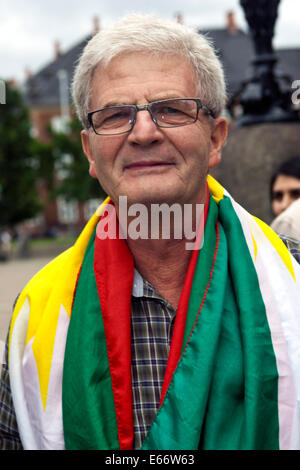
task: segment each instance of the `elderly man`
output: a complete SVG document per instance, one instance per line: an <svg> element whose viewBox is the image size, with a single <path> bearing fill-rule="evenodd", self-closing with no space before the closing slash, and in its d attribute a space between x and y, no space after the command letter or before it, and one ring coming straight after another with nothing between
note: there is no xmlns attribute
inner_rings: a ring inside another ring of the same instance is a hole
<svg viewBox="0 0 300 470"><path fill-rule="evenodd" d="M83 125L82 143L91 176L98 179L109 198L92 218L73 247L54 260L32 279L18 298L11 323L8 346L8 367L3 368L1 396L2 405L0 430L3 448L52 449L282 449L299 448L299 323L299 267L282 242L269 227L243 210L208 173L221 160L221 150L226 138L226 120L220 116L226 99L222 67L211 46L205 38L182 25L147 16L129 15L111 27L95 35L85 48L76 71L73 86L74 103ZM153 221L153 207L176 209L169 212L169 230L165 231ZM188 221L191 230L182 232ZM137 206L142 216L136 220Z"/></svg>

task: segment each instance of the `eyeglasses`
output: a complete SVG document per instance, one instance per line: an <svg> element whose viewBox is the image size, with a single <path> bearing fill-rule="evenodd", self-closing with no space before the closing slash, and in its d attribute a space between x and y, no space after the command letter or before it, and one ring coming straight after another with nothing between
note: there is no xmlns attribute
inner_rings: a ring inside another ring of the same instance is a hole
<svg viewBox="0 0 300 470"><path fill-rule="evenodd" d="M154 102L144 105L123 105L107 107L88 113L88 120L89 124L97 135L115 135L130 132L134 127L136 120L137 112L145 110L149 112L154 123L159 127L164 128L168 128L184 126L192 124L197 121L199 112L201 109L208 115L214 117L213 112L203 104L201 100L197 98L179 98L177 99L168 99Z"/></svg>

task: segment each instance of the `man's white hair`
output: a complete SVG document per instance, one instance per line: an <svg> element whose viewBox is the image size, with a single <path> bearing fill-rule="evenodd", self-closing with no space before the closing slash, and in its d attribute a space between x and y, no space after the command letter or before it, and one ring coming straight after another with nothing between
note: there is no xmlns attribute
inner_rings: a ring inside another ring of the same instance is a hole
<svg viewBox="0 0 300 470"><path fill-rule="evenodd" d="M195 74L197 86L197 95L213 112L215 117L220 115L226 105L226 89L223 70L221 63L215 52L213 47L207 38L188 27L171 20L160 19L151 15L129 14L124 17L109 27L97 33L88 43L84 49L75 71L72 87L73 99L78 116L85 128L89 127L87 115L90 110L90 100L93 76L96 68L100 65L104 68L108 66L111 60L119 55L134 52L146 52L155 56L173 55L182 57L190 63Z"/></svg>

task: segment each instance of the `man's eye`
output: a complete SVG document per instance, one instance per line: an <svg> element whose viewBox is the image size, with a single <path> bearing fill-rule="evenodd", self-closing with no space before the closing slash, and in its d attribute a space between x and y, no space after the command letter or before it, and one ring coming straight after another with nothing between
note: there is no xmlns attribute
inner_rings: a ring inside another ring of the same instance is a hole
<svg viewBox="0 0 300 470"><path fill-rule="evenodd" d="M111 116L106 116L105 121L112 121L117 120L128 119L128 113L120 111L110 115Z"/></svg>
<svg viewBox="0 0 300 470"><path fill-rule="evenodd" d="M161 111L160 110L161 114L175 114L182 113L182 111L178 109L171 107L164 107Z"/></svg>
<svg viewBox="0 0 300 470"><path fill-rule="evenodd" d="M103 117L103 118L99 123L100 126L103 127L113 126L123 124L129 121L130 119L129 113L125 111L117 111L119 112L110 113L104 116Z"/></svg>

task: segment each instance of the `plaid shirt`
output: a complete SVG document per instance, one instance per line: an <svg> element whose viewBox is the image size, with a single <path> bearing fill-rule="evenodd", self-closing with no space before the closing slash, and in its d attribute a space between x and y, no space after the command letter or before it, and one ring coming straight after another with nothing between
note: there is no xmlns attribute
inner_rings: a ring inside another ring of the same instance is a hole
<svg viewBox="0 0 300 470"><path fill-rule="evenodd" d="M157 411L159 405L164 376L168 358L174 324L175 315L175 311L169 303L152 287L150 283L142 278L136 270L135 272L133 290L131 316L132 340L132 380L133 402L134 440L134 448L139 449L146 435L150 428Z"/></svg>
<svg viewBox="0 0 300 470"><path fill-rule="evenodd" d="M19 436L15 413L11 393L8 369L8 341L6 341L4 358L2 366L0 382L0 450L17 450L22 449L21 441Z"/></svg>
<svg viewBox="0 0 300 470"><path fill-rule="evenodd" d="M292 254L299 264L300 264L300 241L286 236L284 235L279 234L280 237L287 247L290 253Z"/></svg>

